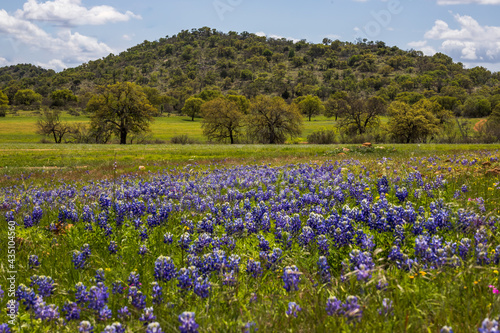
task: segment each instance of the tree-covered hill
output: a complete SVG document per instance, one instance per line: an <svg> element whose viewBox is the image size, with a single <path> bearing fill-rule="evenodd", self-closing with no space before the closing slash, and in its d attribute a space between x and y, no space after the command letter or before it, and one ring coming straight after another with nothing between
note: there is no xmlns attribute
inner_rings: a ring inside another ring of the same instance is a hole
<svg viewBox="0 0 500 333"><path fill-rule="evenodd" d="M111 55L58 73L30 65L20 65L0 68L0 88L9 98L10 104L16 104L14 97L17 91L30 88L48 101L54 90L69 89L79 98L79 106L84 107L98 85L110 84L122 81L132 81L144 87L153 104L179 113L186 99L207 89L225 92L232 91L250 98L261 94L279 96L287 100L306 95L316 95L325 102L333 93L343 92L369 96L377 95L387 101L401 100L412 103L421 99L434 97L442 106L458 115L473 117L486 117L500 100L500 73L493 73L482 67L467 69L460 63L454 63L450 57L440 53L430 57L417 50L406 51L379 41L358 40L354 42L333 41L326 38L319 44L261 37L252 33L221 32L205 27L199 29L185 30L173 36L167 36L156 41L146 41L117 55Z"/></svg>

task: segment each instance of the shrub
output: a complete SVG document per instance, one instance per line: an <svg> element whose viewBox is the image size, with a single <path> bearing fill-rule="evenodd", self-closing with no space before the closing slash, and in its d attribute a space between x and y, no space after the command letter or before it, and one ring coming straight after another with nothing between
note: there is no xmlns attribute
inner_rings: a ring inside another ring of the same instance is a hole
<svg viewBox="0 0 500 333"><path fill-rule="evenodd" d="M313 144L332 144L336 143L336 135L334 130L322 129L312 132L307 138L308 143Z"/></svg>
<svg viewBox="0 0 500 333"><path fill-rule="evenodd" d="M185 134L181 134L183 135L178 135L171 138L171 143L174 144L179 144L183 145L188 144L193 144L197 143L197 141L191 138L189 138L189 136Z"/></svg>

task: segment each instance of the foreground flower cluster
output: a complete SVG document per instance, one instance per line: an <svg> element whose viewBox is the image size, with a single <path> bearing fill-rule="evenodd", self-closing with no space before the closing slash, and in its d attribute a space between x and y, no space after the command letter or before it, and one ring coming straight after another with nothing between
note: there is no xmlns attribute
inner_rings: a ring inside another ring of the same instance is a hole
<svg viewBox="0 0 500 333"><path fill-rule="evenodd" d="M484 178L483 184L474 183L474 177L499 160L494 153L483 152L469 156L433 157L395 161L386 158L364 162L353 160L272 167L268 165L206 168L197 166L188 166L156 173L143 178L131 176L82 184L65 182L38 187L23 184L0 190L0 204L6 221L16 221L20 276L14 298L8 298L0 287L1 306L15 307L18 314L15 326L2 324L0 332L8 332L27 325L83 332L124 332L142 329L148 332L214 330L272 331L304 325L329 325L333 327L383 329L385 324L408 325L408 318L401 315L414 299L397 298L421 284L421 289L442 285L446 276L471 276L472 281L454 286L462 293L475 288L474 295L481 295L490 305L473 325L481 332L498 332L498 325L494 318L499 315L498 272L495 268L500 264L499 218L496 209L499 190L494 178ZM454 322L446 315L435 322L445 330L452 331ZM3 312L0 316L6 324L8 318Z"/></svg>

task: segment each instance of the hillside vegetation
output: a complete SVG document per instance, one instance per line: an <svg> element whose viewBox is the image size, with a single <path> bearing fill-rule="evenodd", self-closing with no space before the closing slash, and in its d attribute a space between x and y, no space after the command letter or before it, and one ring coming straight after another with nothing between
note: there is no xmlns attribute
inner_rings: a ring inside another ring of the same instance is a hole
<svg viewBox="0 0 500 333"><path fill-rule="evenodd" d="M375 120L381 115L389 115L386 111L391 103L398 101L411 105L423 100L430 100L434 105L424 103L415 108L432 112L439 123L425 115L432 126L442 128L456 122L447 115L470 118L488 118L498 105L494 118L500 118L500 72L493 73L482 67L465 69L463 63L454 63L451 58L441 53L430 57L417 50L406 51L379 41L358 40L353 42L332 41L326 37L321 44L262 37L246 32L222 32L205 27L199 29L185 30L175 35L141 43L117 55L111 54L106 57L58 73L27 64L0 68L0 115L19 110L38 110L42 107L67 110L76 115L85 110L89 102L102 86L125 82L132 82L141 86L151 105L158 111L156 116L163 114L185 114L193 118L203 115L192 110L202 102L185 103L192 97L199 98L206 102L224 95L241 95L250 100L260 95L283 97L289 104L295 101L297 105L310 95L325 104L309 110L304 102L300 110L309 118L321 113L334 118L358 117L349 113L351 109L361 110L375 106ZM377 127L379 122L370 120L366 128L352 124L352 119L340 122L341 134L362 136L372 127ZM448 132L460 132L465 139L473 124L461 126L458 122L458 128ZM422 134L417 141L425 141L436 137L434 129L427 128L428 135ZM414 112L398 105L392 108L394 114ZM497 137L497 131L490 128L489 142ZM436 106L448 112L446 117ZM399 124L391 124L393 133ZM481 124L476 130L486 128Z"/></svg>

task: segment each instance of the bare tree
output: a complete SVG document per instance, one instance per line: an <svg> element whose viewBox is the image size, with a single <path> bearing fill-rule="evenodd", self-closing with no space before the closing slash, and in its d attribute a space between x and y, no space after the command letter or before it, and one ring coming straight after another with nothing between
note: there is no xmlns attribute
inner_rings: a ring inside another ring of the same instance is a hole
<svg viewBox="0 0 500 333"><path fill-rule="evenodd" d="M44 110L43 114L38 118L37 123L37 133L43 135L49 136L53 136L55 143L61 143L63 136L71 131L70 127L67 123L63 123L60 118L60 111L56 110L51 111L49 110Z"/></svg>

